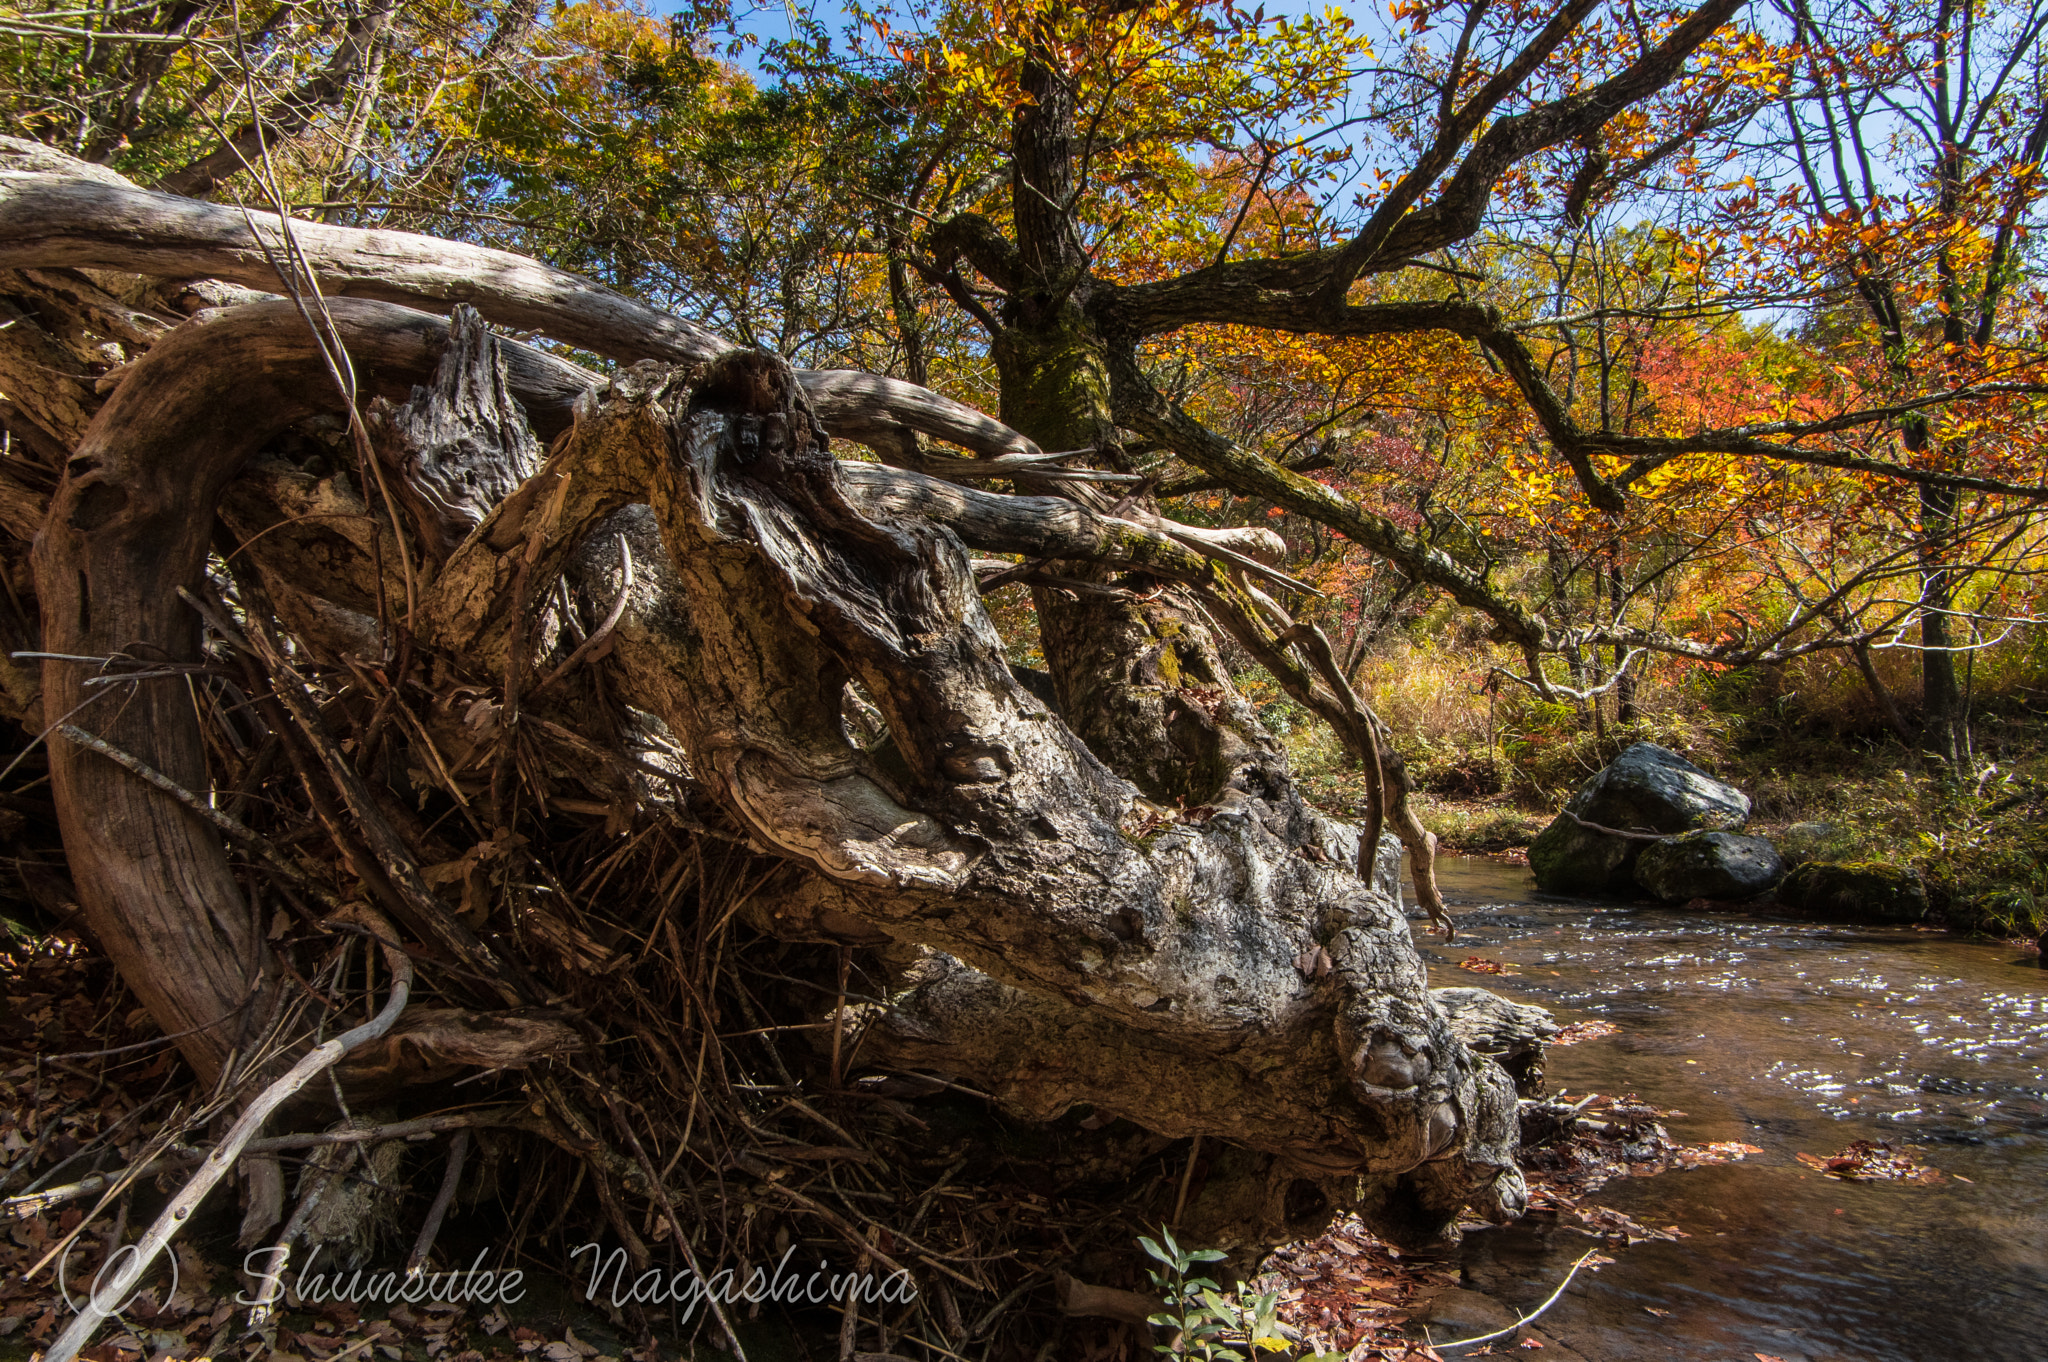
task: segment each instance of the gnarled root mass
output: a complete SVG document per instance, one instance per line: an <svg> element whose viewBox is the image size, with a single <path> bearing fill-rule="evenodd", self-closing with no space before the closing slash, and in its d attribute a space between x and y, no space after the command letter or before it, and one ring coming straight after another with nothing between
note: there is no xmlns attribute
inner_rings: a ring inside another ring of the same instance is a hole
<svg viewBox="0 0 2048 1362"><path fill-rule="evenodd" d="M105 384L71 384L37 437L52 457L0 480L0 521L38 529L30 575L11 572L42 672L6 675L11 718L90 736L51 738L50 782L70 878L59 892L203 1079L255 1083L304 1042L307 990L374 986L348 904L372 903L403 937L430 1002L338 1072L344 1088L417 1117L452 1072L484 1073L471 1101L523 1084L503 1123L543 1136L592 1171L605 1222L640 1263L657 1213L681 1255L709 1250L706 1178L755 1177L760 1201L882 1256L875 1222L776 1171L794 1120L835 1160L863 1162L844 1109L965 1088L1039 1123L1082 1107L1140 1130L1125 1172L1182 1138L1209 1152L1179 1180L1184 1224L1221 1243L1275 1242L1350 1208L1399 1244L1439 1241L1467 1205L1500 1219L1522 1210L1514 1084L1431 995L1396 894L1361 877L1380 845L1306 805L1273 741L1248 731L1219 746L1193 799L1150 800L1012 672L977 583L974 553L1105 566L1105 600L1165 585L1188 622L1207 614L1380 761L1376 725L1262 588L1283 579L1228 535L1194 535L1119 502L988 490L996 465L1057 488L1059 469L1017 433L904 383L798 372L769 355L715 349L528 262L477 285L451 321L384 300L243 298L180 323L156 284L135 281L130 363ZM85 255L96 266L205 268L250 284L250 226L99 180L85 197L117 217ZM1243 709L1223 676L1150 676L1109 648L1071 648L1111 671L1054 678L1064 696L1142 684L1152 709L1216 725ZM94 224L36 238L6 194L52 193L41 173L0 185L0 261L61 264ZM489 331L495 287L508 317L639 362L608 379ZM405 239L378 297L446 304L426 239ZM306 247L316 269L365 267L347 229L323 229ZM259 1236L283 1217L275 1172L249 1214ZM1396 765L1380 812L1414 843ZM361 386L352 411L328 363L343 349ZM869 442L886 463L835 459L834 435ZM908 1235L932 1270L966 1279L952 1257ZM921 433L963 442L980 460L923 451Z"/></svg>

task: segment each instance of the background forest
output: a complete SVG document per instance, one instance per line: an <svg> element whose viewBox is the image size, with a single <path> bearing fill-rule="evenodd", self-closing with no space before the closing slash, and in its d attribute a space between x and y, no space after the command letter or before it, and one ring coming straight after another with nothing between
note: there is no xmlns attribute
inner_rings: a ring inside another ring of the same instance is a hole
<svg viewBox="0 0 2048 1362"><path fill-rule="evenodd" d="M1493 317L1505 340L1412 329L1349 337L1199 321L1144 339L1140 360L1160 394L1278 473L1224 480L1141 435L1116 460L1182 522L1274 530L1302 592L1284 605L1326 629L1346 673L1392 729L1449 844L1478 849L1522 844L1563 795L1630 741L1650 737L1745 779L1769 822L1824 821L1839 853L1908 843L1957 926L2031 935L2040 930L2038 714L2046 644L2038 628L2040 413L2039 155L2048 132L2039 7L1807 5L1757 7L1706 45L1699 69L1589 134L1514 165L1476 234L1352 286L1368 307L1452 300ZM1023 35L1044 24L1071 64L1082 135L1070 206L1090 269L1122 285L1334 244L1398 190L1395 171L1428 147L1427 89L1513 8L1396 3L1387 12L1113 4L1103 18L1030 3L801 11L522 1L510 4L125 5L9 17L1 29L8 128L170 191L259 204L272 193L321 221L424 232L530 253L805 364L898 375L992 411L1000 405L991 340L1004 286L963 243L963 222L1007 224L1011 115L1027 102ZM1338 741L1241 651L1231 670L1337 813L1360 803ZM1042 662L1029 590L1014 583L992 597L1018 663ZM1598 14L1567 40L1588 59L1647 41L1646 19ZM1434 553L1484 585L1463 598L1417 564ZM1549 633L1540 654L1525 646L1524 610Z"/></svg>

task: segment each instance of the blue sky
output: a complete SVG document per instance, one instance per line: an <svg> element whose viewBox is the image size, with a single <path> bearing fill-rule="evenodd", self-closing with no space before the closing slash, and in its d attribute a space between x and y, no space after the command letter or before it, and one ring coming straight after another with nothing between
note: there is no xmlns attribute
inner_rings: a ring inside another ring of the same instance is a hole
<svg viewBox="0 0 2048 1362"><path fill-rule="evenodd" d="M792 10L818 18L835 33L846 26L848 14L845 6L833 0L733 0L734 26L740 33L759 39L763 43L791 38L795 32L790 18ZM1269 15L1301 16L1328 8L1328 0L1263 0L1263 7ZM1384 10L1381 4L1349 5L1338 3L1334 7L1350 14L1364 25L1377 20ZM758 72L759 66L751 53L732 58L738 66ZM657 11L661 8L660 0L656 0Z"/></svg>
<svg viewBox="0 0 2048 1362"><path fill-rule="evenodd" d="M792 38L795 32L791 17L792 7L799 13L815 15L836 31L846 26L847 12L843 6L830 0L815 4L810 0L733 0L734 26L740 33L758 39L762 44ZM737 65L759 74L757 47L729 58Z"/></svg>
<svg viewBox="0 0 2048 1362"><path fill-rule="evenodd" d="M789 38L795 33L790 18L790 5L779 0L763 0L759 3L750 5L745 0L735 5L739 31L770 41ZM830 26L837 28L843 24L846 11L838 4L811 4L798 0L797 9L825 19Z"/></svg>

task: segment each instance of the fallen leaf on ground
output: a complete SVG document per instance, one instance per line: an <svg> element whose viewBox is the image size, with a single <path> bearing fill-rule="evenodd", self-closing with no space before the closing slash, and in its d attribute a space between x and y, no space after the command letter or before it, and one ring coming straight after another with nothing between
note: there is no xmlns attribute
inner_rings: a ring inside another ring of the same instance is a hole
<svg viewBox="0 0 2048 1362"><path fill-rule="evenodd" d="M1691 1237L1676 1226L1659 1229L1644 1226L1623 1212L1611 1207L1573 1207L1569 1212L1582 1226L1605 1239L1618 1240L1625 1245L1652 1240L1671 1241Z"/></svg>
<svg viewBox="0 0 2048 1362"><path fill-rule="evenodd" d="M1888 1143L1858 1140L1837 1154L1824 1158L1801 1152L1796 1155L1799 1162L1830 1177L1845 1180L1903 1180L1931 1184L1942 1180L1940 1171L1920 1163L1910 1151L1895 1150Z"/></svg>
<svg viewBox="0 0 2048 1362"><path fill-rule="evenodd" d="M1614 1023L1601 1020L1587 1020L1570 1023L1547 1043L1552 1046L1570 1045L1582 1041L1618 1034L1620 1028Z"/></svg>
<svg viewBox="0 0 2048 1362"><path fill-rule="evenodd" d="M1513 973L1515 968L1511 965L1477 956L1472 956L1460 961L1458 967L1466 971L1483 974L1502 975Z"/></svg>

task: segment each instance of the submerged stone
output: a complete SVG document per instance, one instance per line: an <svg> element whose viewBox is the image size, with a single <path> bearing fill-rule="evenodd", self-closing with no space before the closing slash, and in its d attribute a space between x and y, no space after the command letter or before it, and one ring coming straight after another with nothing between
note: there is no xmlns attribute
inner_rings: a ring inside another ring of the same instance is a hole
<svg viewBox="0 0 2048 1362"><path fill-rule="evenodd" d="M1681 903L1698 898L1721 900L1748 899L1767 890L1784 875L1784 863L1774 845L1765 838L1718 831L1705 831L1686 834L1646 846L1637 859L1634 874L1638 885L1665 902Z"/></svg>
<svg viewBox="0 0 2048 1362"><path fill-rule="evenodd" d="M1776 897L1787 906L1836 920L1882 924L1918 922L1926 916L1929 906L1925 885L1917 871L1880 862L1818 862L1809 862L1789 874L1780 886Z"/></svg>

